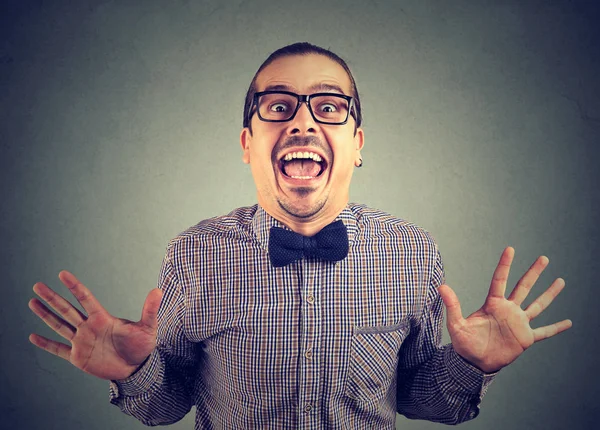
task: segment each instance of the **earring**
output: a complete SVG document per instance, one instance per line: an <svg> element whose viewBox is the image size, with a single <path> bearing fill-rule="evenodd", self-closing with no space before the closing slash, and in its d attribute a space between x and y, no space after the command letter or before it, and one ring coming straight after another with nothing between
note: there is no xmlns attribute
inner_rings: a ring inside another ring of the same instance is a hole
<svg viewBox="0 0 600 430"><path fill-rule="evenodd" d="M362 167L363 163L363 162L362 158L358 159L360 160L360 164L357 166L358 168Z"/></svg>

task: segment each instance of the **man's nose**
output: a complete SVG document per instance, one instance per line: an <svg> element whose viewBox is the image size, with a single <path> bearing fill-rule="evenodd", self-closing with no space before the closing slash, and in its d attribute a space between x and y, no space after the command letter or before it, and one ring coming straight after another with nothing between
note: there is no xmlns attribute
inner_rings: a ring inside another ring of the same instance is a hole
<svg viewBox="0 0 600 430"><path fill-rule="evenodd" d="M290 122L288 129L288 134L293 134L316 133L318 129L318 123L314 119L311 113L307 102L301 102L297 112L294 118Z"/></svg>

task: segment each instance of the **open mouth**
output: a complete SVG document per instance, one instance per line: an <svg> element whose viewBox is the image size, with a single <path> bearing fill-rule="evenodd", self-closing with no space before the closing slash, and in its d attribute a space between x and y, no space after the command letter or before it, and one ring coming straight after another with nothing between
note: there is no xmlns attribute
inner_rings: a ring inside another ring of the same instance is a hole
<svg viewBox="0 0 600 430"><path fill-rule="evenodd" d="M309 151L299 152L291 152L282 157L279 163L279 167L283 175L292 179L309 180L321 176L327 167L327 162L319 154Z"/></svg>

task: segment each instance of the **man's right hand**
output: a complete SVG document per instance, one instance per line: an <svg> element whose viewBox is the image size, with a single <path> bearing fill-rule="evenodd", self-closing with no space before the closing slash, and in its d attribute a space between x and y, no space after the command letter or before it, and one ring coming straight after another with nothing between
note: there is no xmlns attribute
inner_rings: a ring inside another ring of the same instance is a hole
<svg viewBox="0 0 600 430"><path fill-rule="evenodd" d="M30 334L29 339L33 344L42 349L67 360L76 367L88 373L103 379L110 380L125 379L137 370L156 346L157 315L163 292L156 287L149 293L143 307L141 320L137 322L117 318L109 314L90 292L74 275L67 271L61 271L58 278L67 286L86 312L86 316L65 299L41 282L36 283L33 288L34 292L51 306L61 317L53 313L39 300L35 298L29 301L29 308L57 333L70 342L71 346L45 338L36 334Z"/></svg>

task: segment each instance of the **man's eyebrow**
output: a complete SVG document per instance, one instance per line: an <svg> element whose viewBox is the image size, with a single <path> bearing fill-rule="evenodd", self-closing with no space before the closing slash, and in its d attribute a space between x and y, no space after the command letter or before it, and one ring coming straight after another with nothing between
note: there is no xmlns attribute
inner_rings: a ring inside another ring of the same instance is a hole
<svg viewBox="0 0 600 430"><path fill-rule="evenodd" d="M263 91L286 91L293 92L294 88L291 87L287 85L282 84L279 84L275 85L270 85L266 87Z"/></svg>
<svg viewBox="0 0 600 430"><path fill-rule="evenodd" d="M341 87L337 85L328 84L324 83L321 83L313 85L308 89L312 93L325 92L329 92L333 91L341 94L345 94ZM278 84L274 85L269 85L262 91L283 91L296 92L296 89L288 85L282 84Z"/></svg>
<svg viewBox="0 0 600 430"><path fill-rule="evenodd" d="M323 83L319 83L314 85L309 88L312 92L328 92L332 91L337 92L341 94L345 94L345 93L340 86L332 84Z"/></svg>

